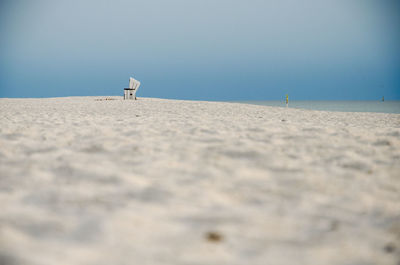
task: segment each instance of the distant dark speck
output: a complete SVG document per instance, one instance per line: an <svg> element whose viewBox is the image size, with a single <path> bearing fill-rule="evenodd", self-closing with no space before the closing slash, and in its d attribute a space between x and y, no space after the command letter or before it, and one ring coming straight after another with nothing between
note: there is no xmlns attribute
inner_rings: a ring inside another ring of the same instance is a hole
<svg viewBox="0 0 400 265"><path fill-rule="evenodd" d="M396 250L396 246L392 243L389 243L385 245L384 250L385 252L390 253L394 252Z"/></svg>

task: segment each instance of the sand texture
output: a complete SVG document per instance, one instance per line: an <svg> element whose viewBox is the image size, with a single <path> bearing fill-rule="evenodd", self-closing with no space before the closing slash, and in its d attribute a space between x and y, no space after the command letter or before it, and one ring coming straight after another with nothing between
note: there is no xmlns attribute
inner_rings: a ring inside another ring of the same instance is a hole
<svg viewBox="0 0 400 265"><path fill-rule="evenodd" d="M54 265L185 264L272 264L337 265L400 264L400 114L326 112L230 103L186 101L140 98L136 101L123 101L120 96L106 101L104 97L78 97L45 99L0 99L0 265Z"/></svg>

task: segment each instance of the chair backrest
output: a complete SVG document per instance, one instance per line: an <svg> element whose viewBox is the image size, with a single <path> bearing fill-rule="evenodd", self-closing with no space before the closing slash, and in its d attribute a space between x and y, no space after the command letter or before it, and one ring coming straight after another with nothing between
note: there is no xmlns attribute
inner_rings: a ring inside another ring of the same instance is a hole
<svg viewBox="0 0 400 265"><path fill-rule="evenodd" d="M129 82L129 88L132 88L130 89L134 88L134 84L136 80L134 78L130 77Z"/></svg>
<svg viewBox="0 0 400 265"><path fill-rule="evenodd" d="M137 80L135 80L135 83L133 89L134 87L135 91L137 91L140 85L140 82Z"/></svg>

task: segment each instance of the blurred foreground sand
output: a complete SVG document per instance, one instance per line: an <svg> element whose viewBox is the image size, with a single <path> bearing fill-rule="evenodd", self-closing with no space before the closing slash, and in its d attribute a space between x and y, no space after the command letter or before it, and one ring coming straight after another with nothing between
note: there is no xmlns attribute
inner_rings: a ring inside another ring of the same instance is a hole
<svg viewBox="0 0 400 265"><path fill-rule="evenodd" d="M400 114L326 112L230 103L167 100L144 98L134 101L124 101L117 97L112 100L95 100L102 97L78 97L45 99L0 99L0 264L50 264L279 264L389 264L398 265L400 261Z"/></svg>

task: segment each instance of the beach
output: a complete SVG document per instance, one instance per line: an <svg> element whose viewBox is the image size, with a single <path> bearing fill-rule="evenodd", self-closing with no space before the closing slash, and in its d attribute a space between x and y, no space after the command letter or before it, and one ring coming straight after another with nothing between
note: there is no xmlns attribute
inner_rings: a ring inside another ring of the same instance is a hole
<svg viewBox="0 0 400 265"><path fill-rule="evenodd" d="M233 103L139 98L135 100L123 100L119 97L71 97L34 99L0 99L0 265L30 264L34 265L61 264L278 264L336 264L400 264L400 114L318 111Z"/></svg>

